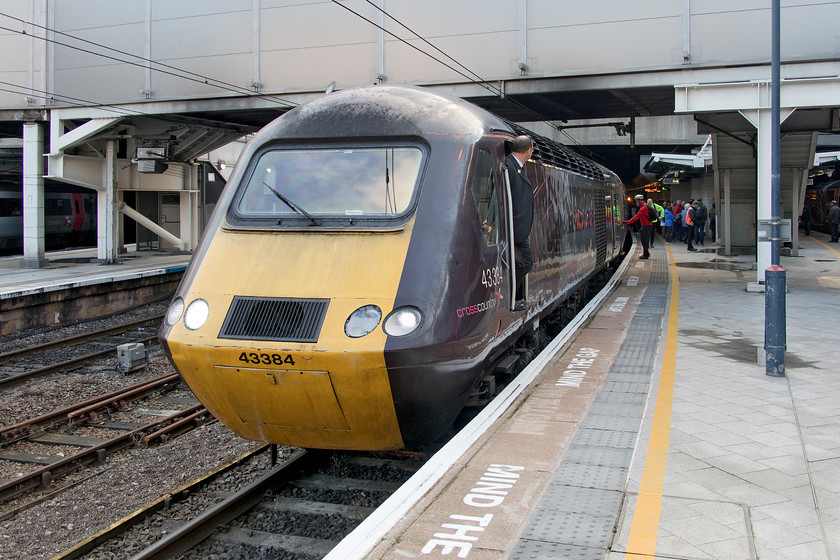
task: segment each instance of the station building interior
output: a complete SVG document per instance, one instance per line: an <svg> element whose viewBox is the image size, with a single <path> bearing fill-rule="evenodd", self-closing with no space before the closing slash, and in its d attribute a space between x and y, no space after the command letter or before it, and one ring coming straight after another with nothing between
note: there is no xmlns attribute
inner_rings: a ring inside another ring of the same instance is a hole
<svg viewBox="0 0 840 560"><path fill-rule="evenodd" d="M168 3L160 1L114 2L87 0L67 4L50 0L8 0L0 11L0 42L11 55L0 61L0 182L23 193L22 267L46 267L43 194L57 189L96 195L96 258L104 264L118 262L130 244L138 250L192 251L245 142L260 128L296 106L339 89L381 83L407 83L455 95L564 144L617 172L631 197L640 192L657 201L697 199L716 206L718 254L755 253L757 282L771 261L762 228L772 217L770 186L771 58L770 3L726 6L700 0L637 5L616 0L597 8L533 0L438 3L449 15L444 19L408 0L284 3L265 0ZM787 3L781 9L781 175L780 218L790 220L784 250L794 256L799 249L797 221L815 186L831 180L840 157L840 60L833 40L840 3Z"/></svg>

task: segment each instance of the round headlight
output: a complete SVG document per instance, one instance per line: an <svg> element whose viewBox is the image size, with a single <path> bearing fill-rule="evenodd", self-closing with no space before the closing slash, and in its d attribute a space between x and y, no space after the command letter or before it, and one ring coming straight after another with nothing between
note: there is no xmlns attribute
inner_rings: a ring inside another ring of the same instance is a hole
<svg viewBox="0 0 840 560"><path fill-rule="evenodd" d="M359 338L365 336L371 332L379 325L382 315L380 308L374 305L366 305L354 311L348 318L345 323L345 333L348 337L355 338Z"/></svg>
<svg viewBox="0 0 840 560"><path fill-rule="evenodd" d="M189 304L184 315L184 323L187 328L191 330L196 330L202 327L206 321L209 315L209 305L204 299L196 299Z"/></svg>
<svg viewBox="0 0 840 560"><path fill-rule="evenodd" d="M404 336L409 334L416 330L420 325L423 317L421 311L414 307L402 307L391 312L383 323L383 329L389 336Z"/></svg>
<svg viewBox="0 0 840 560"><path fill-rule="evenodd" d="M174 326L179 321L184 310L184 302L182 298L178 297L171 302L165 316L165 322L167 326Z"/></svg>

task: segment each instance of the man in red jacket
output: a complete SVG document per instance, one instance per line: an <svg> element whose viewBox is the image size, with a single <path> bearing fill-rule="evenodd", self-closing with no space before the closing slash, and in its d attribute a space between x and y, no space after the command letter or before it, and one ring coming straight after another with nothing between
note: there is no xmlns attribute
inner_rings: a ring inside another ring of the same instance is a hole
<svg viewBox="0 0 840 560"><path fill-rule="evenodd" d="M638 258L642 259L649 259L649 251L648 247L650 238L652 231L652 222L650 218L649 207L645 204L644 195L638 194L635 199L638 209L636 214L631 218L623 223L628 224L632 224L639 220L641 227L641 242L643 250L643 255Z"/></svg>

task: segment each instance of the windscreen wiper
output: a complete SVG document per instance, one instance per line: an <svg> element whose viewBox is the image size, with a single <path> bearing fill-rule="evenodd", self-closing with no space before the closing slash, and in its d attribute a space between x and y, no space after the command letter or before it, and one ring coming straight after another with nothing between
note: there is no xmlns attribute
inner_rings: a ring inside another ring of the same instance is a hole
<svg viewBox="0 0 840 560"><path fill-rule="evenodd" d="M306 217L311 221L313 225L319 225L316 219L310 214L301 208L296 205L289 199L281 193L267 183L263 179L262 183L279 199L290 208L296 212Z"/></svg>

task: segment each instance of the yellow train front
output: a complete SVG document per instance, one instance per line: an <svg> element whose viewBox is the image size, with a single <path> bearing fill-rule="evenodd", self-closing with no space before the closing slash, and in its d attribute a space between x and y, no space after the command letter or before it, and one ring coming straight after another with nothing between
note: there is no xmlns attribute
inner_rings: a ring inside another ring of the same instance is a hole
<svg viewBox="0 0 840 560"><path fill-rule="evenodd" d="M468 103L412 87L377 86L336 92L290 111L260 131L243 152L167 314L160 336L175 366L197 396L217 418L245 439L315 448L383 450L421 447L446 432L466 402L480 391L490 369L511 352L512 343L561 302L564 295L607 265L618 253L624 233L614 207L621 202L617 178L596 168L598 189L610 184L617 194L590 192L588 180L561 171L546 173L546 193L536 196L534 235L552 237L549 244L532 237L537 262L529 278L529 308L525 313L512 310L511 230L504 157L515 132L510 124ZM555 219L560 211L589 213L590 219Z"/></svg>

